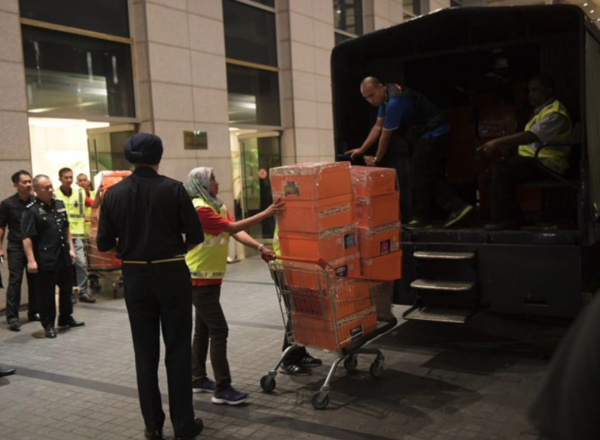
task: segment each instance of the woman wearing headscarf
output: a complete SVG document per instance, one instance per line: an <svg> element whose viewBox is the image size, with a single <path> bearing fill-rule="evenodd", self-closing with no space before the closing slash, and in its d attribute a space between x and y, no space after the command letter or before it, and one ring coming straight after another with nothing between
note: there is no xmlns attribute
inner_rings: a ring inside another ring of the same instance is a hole
<svg viewBox="0 0 600 440"><path fill-rule="evenodd" d="M192 200L204 232L205 241L188 253L186 259L192 277L193 299L196 314L195 327L192 344L192 387L195 392L213 392L212 403L236 405L246 401L248 394L234 389L231 384L231 376L227 356L228 326L219 300L222 282L227 266L228 246L230 236L242 244L258 250L265 259L275 259L275 253L252 238L244 230L283 210L284 202L278 199L264 211L246 219L236 222L218 196L219 185L213 173L213 168L199 167L191 171L185 184L186 189ZM210 356L216 383L206 376L206 361L210 345Z"/></svg>

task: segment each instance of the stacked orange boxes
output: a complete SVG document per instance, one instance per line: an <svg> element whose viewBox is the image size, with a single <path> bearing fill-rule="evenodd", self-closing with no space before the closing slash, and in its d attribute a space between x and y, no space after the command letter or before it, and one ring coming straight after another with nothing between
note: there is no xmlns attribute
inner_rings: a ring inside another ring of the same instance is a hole
<svg viewBox="0 0 600 440"><path fill-rule="evenodd" d="M358 337L374 332L377 327L376 309L372 305L368 286L355 280L360 277L360 255L358 249L355 200L351 180L350 164L346 162L334 163L306 163L270 169L270 175L273 198L283 197L286 203L284 212L277 217L279 241L282 256L294 259L315 261L324 260L336 271L333 279L324 272L306 270L315 266L298 262L284 262L285 282L290 293L290 317L294 331L294 338L297 343L335 350L347 345Z"/></svg>
<svg viewBox="0 0 600 440"><path fill-rule="evenodd" d="M359 249L361 256L361 271L363 277L371 280L392 281L401 278L401 262L402 252L400 248L401 231L400 224L400 203L395 170L383 168L355 166L351 168L352 185L356 195Z"/></svg>
<svg viewBox="0 0 600 440"><path fill-rule="evenodd" d="M360 277L360 269L357 239L355 206L351 183L350 166L348 162L332 163L323 162L319 163L308 163L272 168L270 174L273 198L284 197L286 204L285 211L277 217L281 255L292 258L315 260L323 259L342 274L351 277ZM311 281L311 288L317 288L315 281ZM299 284L308 288L306 281Z"/></svg>

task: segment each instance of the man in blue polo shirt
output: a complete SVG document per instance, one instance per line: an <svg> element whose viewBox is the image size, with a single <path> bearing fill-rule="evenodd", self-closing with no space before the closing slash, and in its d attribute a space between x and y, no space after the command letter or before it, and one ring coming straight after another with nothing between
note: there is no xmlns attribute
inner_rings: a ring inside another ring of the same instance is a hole
<svg viewBox="0 0 600 440"><path fill-rule="evenodd" d="M473 210L473 206L461 200L446 180L446 164L450 126L441 110L419 92L398 84L385 84L375 77L366 77L361 83L360 89L363 97L372 105L379 108L377 120L366 139L361 146L348 152L353 157L358 154L365 154L378 139L377 149L374 156L365 158L366 165L377 166L396 169L403 190L402 201L410 195L410 209L407 203L402 203L403 226L408 229L422 229L431 227L433 203L449 214L443 226L450 227L465 218ZM401 167L400 147L399 142L404 142L407 147L410 158L408 174Z"/></svg>

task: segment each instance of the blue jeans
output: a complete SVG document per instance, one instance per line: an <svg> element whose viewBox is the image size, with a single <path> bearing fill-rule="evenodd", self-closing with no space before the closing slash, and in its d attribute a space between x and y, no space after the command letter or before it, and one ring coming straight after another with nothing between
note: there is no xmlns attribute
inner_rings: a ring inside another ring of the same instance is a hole
<svg viewBox="0 0 600 440"><path fill-rule="evenodd" d="M88 274L86 257L85 250L85 245L83 240L79 238L73 239L76 256L75 266L77 287L79 287L79 293L80 297L88 295Z"/></svg>

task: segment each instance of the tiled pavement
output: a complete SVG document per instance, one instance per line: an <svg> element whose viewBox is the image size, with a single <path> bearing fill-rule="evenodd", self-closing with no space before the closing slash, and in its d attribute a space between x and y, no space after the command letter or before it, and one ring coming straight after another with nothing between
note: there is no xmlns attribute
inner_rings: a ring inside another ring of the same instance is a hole
<svg viewBox="0 0 600 440"><path fill-rule="evenodd" d="M330 406L324 411L314 410L309 400L324 380L327 367L316 368L312 376L295 378L278 374L276 390L271 395L261 392L259 380L277 360L280 353L283 331L275 291L264 263L254 258L230 266L221 298L230 323L229 356L235 387L251 393L247 406L227 407L212 405L208 394L194 395L197 414L203 418L206 426L201 438L228 439L350 439L383 440L387 439L454 440L472 439L535 440L539 438L526 419L525 413L546 368L551 350L564 330L564 325L513 321L497 317L478 319L469 327L426 323L404 322L371 345L383 349L386 357L383 377L375 381L368 373L371 358L359 359L358 373L349 374L341 367L332 385ZM85 327L62 331L55 340L44 340L39 323L25 323L20 333L8 332L3 318L0 326L0 365L16 367L19 374L0 379L0 438L4 440L31 439L143 439L143 423L138 406L132 345L124 301L101 293L99 303L76 305L74 317L87 321ZM166 378L161 364L161 382L166 410ZM334 356L314 351L330 366ZM171 436L172 432L169 424L164 431ZM404 308L396 307L398 317Z"/></svg>

